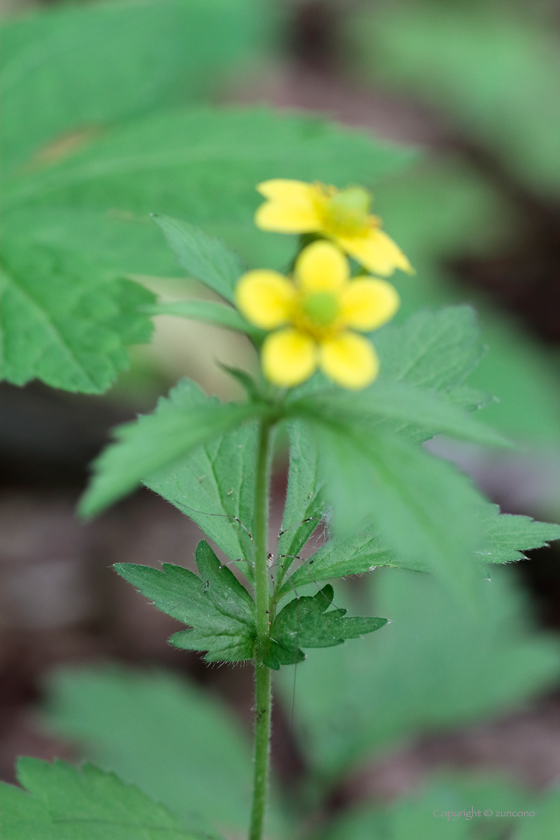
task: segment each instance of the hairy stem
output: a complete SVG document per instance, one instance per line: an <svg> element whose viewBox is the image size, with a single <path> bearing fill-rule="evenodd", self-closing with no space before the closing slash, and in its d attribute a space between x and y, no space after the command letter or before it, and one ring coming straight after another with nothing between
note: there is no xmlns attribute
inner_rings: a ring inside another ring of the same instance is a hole
<svg viewBox="0 0 560 840"><path fill-rule="evenodd" d="M269 751L271 728L271 670L262 662L269 649L270 640L269 611L269 580L267 560L268 513L269 501L270 428L269 421L264 419L260 431L256 478L254 535L255 547L255 580L257 639L255 658L255 685L256 689L255 718L254 789L249 840L261 840L263 831L268 789Z"/></svg>

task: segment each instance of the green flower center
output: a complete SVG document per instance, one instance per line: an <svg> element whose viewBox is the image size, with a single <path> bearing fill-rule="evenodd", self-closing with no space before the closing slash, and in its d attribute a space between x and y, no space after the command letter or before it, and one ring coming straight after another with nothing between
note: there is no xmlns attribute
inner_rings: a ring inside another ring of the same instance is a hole
<svg viewBox="0 0 560 840"><path fill-rule="evenodd" d="M314 324L321 327L329 326L337 317L339 309L338 301L334 294L327 292L316 292L305 297L302 303L302 310L309 320Z"/></svg>
<svg viewBox="0 0 560 840"><path fill-rule="evenodd" d="M329 226L350 234L359 232L367 228L371 201L371 196L366 190L360 187L351 187L335 194L328 202L327 214Z"/></svg>

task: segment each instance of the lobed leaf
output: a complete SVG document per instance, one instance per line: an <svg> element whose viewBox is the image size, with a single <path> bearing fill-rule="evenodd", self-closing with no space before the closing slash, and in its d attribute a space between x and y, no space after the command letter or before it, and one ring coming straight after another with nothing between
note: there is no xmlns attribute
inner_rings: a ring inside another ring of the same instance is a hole
<svg viewBox="0 0 560 840"><path fill-rule="evenodd" d="M213 399L206 398L194 403L190 397L191 393L198 390L194 383L185 381L172 390L168 398L159 400L156 410L153 414L140 417L138 421L118 427L114 432L118 442L109 446L94 463L95 475L78 508L83 516L92 516L132 490L143 480L158 479L160 472L188 454L198 446L219 437L227 431L237 428L247 421L261 416L267 409L263 404L223 404Z"/></svg>
<svg viewBox="0 0 560 840"><path fill-rule="evenodd" d="M265 664L276 670L282 665L296 664L306 658L299 647L330 647L342 644L345 640L359 637L375 631L387 623L387 619L379 618L355 617L345 618L346 609L337 609L326 612L332 603L334 593L331 586L327 585L314 596L297 597L284 607L277 616L271 629L271 646Z"/></svg>
<svg viewBox="0 0 560 840"><path fill-rule="evenodd" d="M206 541L202 541L197 545L196 560L200 577L185 568L164 563L161 572L151 567L132 564L115 564L116 571L154 603L158 609L193 628L175 633L170 640L173 645L182 649L207 651L205 658L208 662L221 660L235 662L253 658L256 633L254 602L247 591L228 568L222 565Z"/></svg>
<svg viewBox="0 0 560 840"><path fill-rule="evenodd" d="M11 840L120 840L137 840L140 836L146 840L201 840L201 836L185 829L168 810L135 787L124 783L114 773L108 773L88 764L79 769L59 760L50 763L32 758L21 758L18 762L18 779L24 790L0 782L0 806L2 814L2 835Z"/></svg>

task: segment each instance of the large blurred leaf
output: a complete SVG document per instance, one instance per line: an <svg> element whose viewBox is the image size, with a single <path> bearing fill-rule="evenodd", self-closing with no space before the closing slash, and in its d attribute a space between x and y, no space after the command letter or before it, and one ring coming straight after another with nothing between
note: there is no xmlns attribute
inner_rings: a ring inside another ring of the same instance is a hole
<svg viewBox="0 0 560 840"><path fill-rule="evenodd" d="M382 570L373 576L375 603L368 611L387 616L391 623L380 632L356 645L345 645L325 652L311 651L304 667L298 669L294 716L307 755L318 775L336 776L369 753L425 730L452 727L509 710L535 693L555 683L560 673L560 648L557 642L530 633L527 605L506 570L492 570L492 581L480 581L482 606L476 614L460 609L433 577L394 570ZM288 671L280 684L286 690L286 701L291 703L293 686ZM368 584L365 578L361 586L360 610L364 610Z"/></svg>
<svg viewBox="0 0 560 840"><path fill-rule="evenodd" d="M2 818L2 835L8 840L72 840L137 840L140 836L145 840L200 840L201 836L188 831L163 807L150 799L134 787L124 784L113 774L105 773L88 764L79 769L61 761L51 764L31 758L23 758L18 761L18 778L25 790L0 783L0 798Z"/></svg>
<svg viewBox="0 0 560 840"><path fill-rule="evenodd" d="M323 836L322 840L428 840L479 840L483 838L501 838L507 836L518 840L516 828L529 827L526 838L538 838L533 834L536 818L527 816L522 819L516 817L508 819L496 815L501 812L541 813L543 803L540 795L516 787L495 777L442 777L433 780L427 787L385 806L363 807L345 815Z"/></svg>
<svg viewBox="0 0 560 840"><path fill-rule="evenodd" d="M105 668L91 668L60 673L52 678L48 720L51 729L84 745L87 754L103 767L116 771L125 781L135 783L146 793L166 805L185 820L187 825L193 825L196 814L218 825L242 833L247 829L252 779L249 739L245 740L239 722L233 719L224 706L209 694L176 677L159 672L142 674ZM271 837L278 837L278 813L272 805L269 833Z"/></svg>
<svg viewBox="0 0 560 840"><path fill-rule="evenodd" d="M560 104L557 94L557 82L560 72L560 43L556 33L528 14L515 13L499 4L464 4L414 3L397 6L394 10L374 11L359 15L352 25L355 45L354 56L359 52L361 65L378 81L386 81L408 92L413 91L431 103L439 105L447 118L456 120L462 131L490 148L502 158L514 176L520 176L546 193L558 194L560 187L560 165L557 146L560 132Z"/></svg>
<svg viewBox="0 0 560 840"><path fill-rule="evenodd" d="M162 107L200 99L211 92L234 62L246 61L255 48L263 46L267 4L246 0L145 0L138 2L89 3L80 7L62 8L5 21L2 27L3 59L2 88L4 166L19 166L35 152L37 164L49 162L65 155L108 125Z"/></svg>
<svg viewBox="0 0 560 840"><path fill-rule="evenodd" d="M6 179L4 186L4 206L14 207L32 203L67 204L137 214L162 213L198 224L235 219L248 219L261 200L255 190L256 183L272 176L328 181L343 186L356 180L368 184L403 167L411 158L410 152L376 143L364 133L341 129L315 117L285 116L263 109L201 109L186 110L174 109L140 119L95 138L74 154L48 167L23 177Z"/></svg>
<svg viewBox="0 0 560 840"><path fill-rule="evenodd" d="M170 639L171 643L180 649L206 651L205 659L209 662L219 661L236 662L253 659L256 636L255 605L250 595L228 567L222 566L207 542L201 541L196 548L196 559L199 576L187 569L171 564L163 564L162 570L130 563L116 564L116 571L155 604L157 608L187 625L190 629L177 632Z"/></svg>
<svg viewBox="0 0 560 840"><path fill-rule="evenodd" d="M150 318L139 312L139 307L153 302L154 296L139 284L118 278L114 273L84 258L77 252L68 248L56 250L21 239L4 242L0 275L0 377L21 385L36 377L54 387L89 393L99 393L105 391L128 362L127 345L149 340L152 329Z"/></svg>
<svg viewBox="0 0 560 840"><path fill-rule="evenodd" d="M264 405L250 404L221 403L216 399L192 399L192 392L201 393L194 383L184 380L171 391L168 398L161 398L154 413L140 417L136 422L117 427L114 433L118 441L109 446L94 463L95 475L80 504L80 511L87 516L92 516L131 491L143 480L158 479L160 472L183 458L198 446L219 438L227 431L238 428L245 422L261 415L267 409Z"/></svg>

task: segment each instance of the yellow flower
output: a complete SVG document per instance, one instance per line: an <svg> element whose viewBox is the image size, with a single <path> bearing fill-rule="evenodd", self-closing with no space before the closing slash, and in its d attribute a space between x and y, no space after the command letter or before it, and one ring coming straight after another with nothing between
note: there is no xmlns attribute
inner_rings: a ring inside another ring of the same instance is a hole
<svg viewBox="0 0 560 840"><path fill-rule="evenodd" d="M343 190L317 183L310 184L294 180L274 179L259 184L256 189L268 200L258 208L255 217L255 224L263 230L285 233L315 233L333 240L345 252L370 271L383 276L390 276L397 268L410 273L414 272L407 258L393 240L380 229L381 223L379 218L370 214L371 195L362 187L352 187Z"/></svg>
<svg viewBox="0 0 560 840"><path fill-rule="evenodd" d="M236 301L241 312L254 325L273 332L265 339L262 350L262 362L264 373L268 380L282 387L291 387L301 383L311 376L318 367L337 384L350 389L361 389L374 381L379 369L379 359L370 341L352 330L370 331L381 326L393 317L400 303L397 290L387 281L370 277L361 277L351 280L348 261L336 247L325 241L318 241L303 249L296 262L293 281L273 270L252 270L241 276L236 289Z"/></svg>

